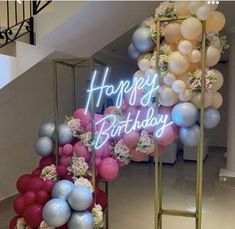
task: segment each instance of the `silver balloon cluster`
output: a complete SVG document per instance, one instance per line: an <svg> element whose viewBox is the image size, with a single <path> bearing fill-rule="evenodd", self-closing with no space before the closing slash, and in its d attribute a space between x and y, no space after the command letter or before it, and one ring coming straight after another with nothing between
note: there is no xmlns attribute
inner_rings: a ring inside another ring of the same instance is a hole
<svg viewBox="0 0 235 229"><path fill-rule="evenodd" d="M42 216L43 214L43 219L49 226L54 227L59 227L67 224L69 229L94 229L94 222L93 215L87 210L91 205L93 201L93 196L91 191L86 187L81 185L76 186L71 182L67 180L61 180L55 184L52 191L52 195L53 199L49 200L46 204L43 209Z"/></svg>
<svg viewBox="0 0 235 229"><path fill-rule="evenodd" d="M184 102L182 103L176 104L172 110L171 116L174 123L180 127L179 134L180 139L182 143L188 146L196 146L199 144L200 138L199 116L199 112L197 107L191 103L189 102ZM216 127L219 123L220 119L220 114L215 108L211 107L210 107L205 110L204 117L204 127L208 129Z"/></svg>
<svg viewBox="0 0 235 229"><path fill-rule="evenodd" d="M39 138L35 146L35 150L37 153L38 154L43 157L50 156L54 151L55 144L54 139L55 126L53 123L49 122L44 124L39 128L39 130L38 134ZM60 124L58 128L59 136L59 144L62 145L69 143L71 143L73 140L73 136L72 132L68 126L69 125L64 124Z"/></svg>
<svg viewBox="0 0 235 229"><path fill-rule="evenodd" d="M154 47L154 43L150 35L150 29L148 28L143 25L137 29L134 33L132 37L132 42L129 47L128 50L129 56L134 59L136 60L141 55L139 54L151 51Z"/></svg>

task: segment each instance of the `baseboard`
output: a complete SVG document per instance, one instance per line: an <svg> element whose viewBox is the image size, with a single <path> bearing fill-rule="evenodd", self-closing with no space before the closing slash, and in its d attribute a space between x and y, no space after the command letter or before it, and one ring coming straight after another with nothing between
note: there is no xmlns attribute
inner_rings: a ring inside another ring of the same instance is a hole
<svg viewBox="0 0 235 229"><path fill-rule="evenodd" d="M8 196L4 198L0 199L0 204L5 203L3 202L8 201L16 197L19 193L16 192L16 193L11 194Z"/></svg>

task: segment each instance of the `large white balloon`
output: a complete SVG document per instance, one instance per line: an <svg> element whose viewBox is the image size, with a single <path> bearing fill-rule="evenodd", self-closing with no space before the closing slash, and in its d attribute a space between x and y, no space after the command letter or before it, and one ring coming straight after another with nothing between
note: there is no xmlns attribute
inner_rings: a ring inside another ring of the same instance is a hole
<svg viewBox="0 0 235 229"><path fill-rule="evenodd" d="M172 84L176 79L175 75L171 74L173 73L168 73L167 75L163 77L163 81L165 84L171 86L169 85L173 85Z"/></svg>
<svg viewBox="0 0 235 229"><path fill-rule="evenodd" d="M190 1L188 5L188 8L191 14L194 14L192 15L196 14L197 9L203 5L203 2L201 1Z"/></svg>
<svg viewBox="0 0 235 229"><path fill-rule="evenodd" d="M207 50L206 57L206 65L210 67L215 65L219 62L221 55L219 50L211 46L209 46Z"/></svg>
<svg viewBox="0 0 235 229"><path fill-rule="evenodd" d="M198 19L194 17L189 17L182 22L180 30L181 30L181 35L186 39L191 40L195 39L200 36L200 35L202 32L202 24L199 19Z"/></svg>
<svg viewBox="0 0 235 229"><path fill-rule="evenodd" d="M178 98L177 94L173 92L173 90L171 88L164 86L163 85L159 91L160 94L159 99L159 103L163 106L167 106L165 107L171 106L175 104L177 102Z"/></svg>
<svg viewBox="0 0 235 229"><path fill-rule="evenodd" d="M178 46L178 50L184 55L190 55L192 51L192 49L193 47L191 42L187 40L183 40L179 42Z"/></svg>
<svg viewBox="0 0 235 229"><path fill-rule="evenodd" d="M169 57L169 61L168 62L169 66L169 70L173 73L178 75L183 73L187 70L189 66L189 62L188 61L180 52L176 51L177 52L173 52Z"/></svg>
<svg viewBox="0 0 235 229"><path fill-rule="evenodd" d="M141 58L138 62L138 68L139 66L140 70L145 71L149 68L151 64L149 59L145 58Z"/></svg>
<svg viewBox="0 0 235 229"><path fill-rule="evenodd" d="M185 83L183 83L185 82L181 80L177 80L173 82L172 87L173 91L176 93L183 93L186 87Z"/></svg>
<svg viewBox="0 0 235 229"><path fill-rule="evenodd" d="M205 4L203 5L197 9L196 14L197 18L201 20L207 20L207 18L208 18L211 11L211 10L208 5Z"/></svg>
<svg viewBox="0 0 235 229"><path fill-rule="evenodd" d="M224 80L223 75L217 70L213 69L213 72L216 74L217 80L214 84L213 82L212 89L213 91L217 91L218 90L223 86Z"/></svg>
<svg viewBox="0 0 235 229"><path fill-rule="evenodd" d="M171 23L167 25L165 29L165 33L164 36L166 41L170 43L178 42L179 41L181 37L180 28L181 27L180 24L176 23Z"/></svg>

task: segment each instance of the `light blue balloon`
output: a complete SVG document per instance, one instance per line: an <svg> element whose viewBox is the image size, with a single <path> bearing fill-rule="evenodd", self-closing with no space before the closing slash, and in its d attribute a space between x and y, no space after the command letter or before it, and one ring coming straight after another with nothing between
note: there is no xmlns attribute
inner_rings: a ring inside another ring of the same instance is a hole
<svg viewBox="0 0 235 229"><path fill-rule="evenodd" d="M39 134L38 132L39 137L46 137L44 136L51 138L52 138L54 133L55 127L54 123L49 122L44 124L39 128Z"/></svg>
<svg viewBox="0 0 235 229"><path fill-rule="evenodd" d="M210 107L206 109L204 113L204 127L208 129L216 127L219 124L220 120L220 113L215 108L211 107Z"/></svg>
<svg viewBox="0 0 235 229"><path fill-rule="evenodd" d="M69 195L72 191L74 189L74 185L71 181L65 180L61 180L57 182L54 186L52 190L52 197L55 198L59 198L64 200L68 200L67 199Z"/></svg>
<svg viewBox="0 0 235 229"><path fill-rule="evenodd" d="M58 227L62 226L67 223L69 219L71 214L71 210L67 202L64 200L57 198L49 200L43 208L42 214L43 218L43 219L46 223L47 224L52 227Z"/></svg>
<svg viewBox="0 0 235 229"><path fill-rule="evenodd" d="M134 44L130 44L128 48L128 53L131 58L135 60L137 60L140 55L140 54L135 48L133 45Z"/></svg>
<svg viewBox="0 0 235 229"><path fill-rule="evenodd" d="M35 146L35 150L37 153L38 154L43 157L49 156L53 153L54 149L54 143L53 139L52 139L48 137L43 137L39 138Z"/></svg>
<svg viewBox="0 0 235 229"><path fill-rule="evenodd" d="M132 42L134 47L137 51L141 53L151 51L153 49L154 45L154 43L151 37L150 36L150 29L146 27L139 27L134 33L132 37Z"/></svg>
<svg viewBox="0 0 235 229"><path fill-rule="evenodd" d="M68 202L70 206L73 210L82 211L87 210L90 206L92 204L93 198L92 191L91 193L90 189L84 186L80 185L81 186L76 186L69 195L68 198Z"/></svg>
<svg viewBox="0 0 235 229"><path fill-rule="evenodd" d="M197 107L193 104L189 102L183 102L183 103L176 104L172 110L172 112L171 117L175 124L181 127L189 127L195 124L198 119L199 115L199 112Z"/></svg>
<svg viewBox="0 0 235 229"><path fill-rule="evenodd" d="M69 125L64 124L60 124L62 125L59 125L58 129L59 133L59 143L60 145L64 145L72 142L73 140L73 135L71 129L67 126Z"/></svg>
<svg viewBox="0 0 235 229"><path fill-rule="evenodd" d="M200 127L196 124L192 126L187 128L180 128L179 133L179 137L181 141L184 145L194 147L198 145L200 141Z"/></svg>
<svg viewBox="0 0 235 229"><path fill-rule="evenodd" d="M94 227L94 219L91 213L87 211L83 211L85 212L73 212L68 223L68 228L71 229L93 229Z"/></svg>

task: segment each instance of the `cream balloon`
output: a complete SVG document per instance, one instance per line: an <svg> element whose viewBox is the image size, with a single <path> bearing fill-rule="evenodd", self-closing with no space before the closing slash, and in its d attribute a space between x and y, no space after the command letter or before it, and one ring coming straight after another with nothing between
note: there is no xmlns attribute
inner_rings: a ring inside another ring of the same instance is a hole
<svg viewBox="0 0 235 229"><path fill-rule="evenodd" d="M214 94L213 92L212 107L214 107L216 109L220 108L223 102L223 98L221 94L219 92L215 92Z"/></svg>
<svg viewBox="0 0 235 229"><path fill-rule="evenodd" d="M191 40L195 39L200 36L200 35L202 32L202 24L199 20L199 19L193 17L189 17L182 22L180 30L181 31L181 35L186 39Z"/></svg>
<svg viewBox="0 0 235 229"><path fill-rule="evenodd" d="M217 70L213 69L213 72L216 74L217 80L216 82L212 84L212 90L215 91L219 90L223 85L224 81L223 75Z"/></svg>
<svg viewBox="0 0 235 229"><path fill-rule="evenodd" d="M190 1L188 5L188 8L191 14L195 15L198 8L202 6L203 4L203 2L201 1Z"/></svg>
<svg viewBox="0 0 235 229"><path fill-rule="evenodd" d="M222 30L225 24L225 19L224 15L220 12L216 11L212 11L214 12L211 12L206 22L206 31L209 32L218 32Z"/></svg>
<svg viewBox="0 0 235 229"><path fill-rule="evenodd" d="M163 106L168 106L166 107L176 104L176 103L178 99L178 97L176 93L174 93L172 89L168 87L164 86L163 86L159 92L160 93L159 98L159 103Z"/></svg>
<svg viewBox="0 0 235 229"><path fill-rule="evenodd" d="M187 40L183 40L179 42L178 46L178 50L184 55L190 55L192 51L192 47L193 47L191 42Z"/></svg>
<svg viewBox="0 0 235 229"><path fill-rule="evenodd" d="M185 102L191 100L192 96L192 92L189 90L188 90L184 91L184 92L179 94L179 100L183 102Z"/></svg>
<svg viewBox="0 0 235 229"><path fill-rule="evenodd" d="M163 81L165 84L171 86L169 85L173 85L172 84L176 79L175 75L171 74L173 73L168 73L167 75L163 77Z"/></svg>
<svg viewBox="0 0 235 229"><path fill-rule="evenodd" d="M189 65L189 63L187 59L178 51L174 52L169 56L168 62L169 70L173 73L179 75L183 73L188 69Z"/></svg>
<svg viewBox="0 0 235 229"><path fill-rule="evenodd" d="M211 12L211 10L207 4L205 4L203 5L197 9L196 14L197 18L201 20L207 20L209 16L209 15Z"/></svg>
<svg viewBox="0 0 235 229"><path fill-rule="evenodd" d="M175 1L175 7L176 15L179 16L185 16L190 15L190 11L188 7L188 1Z"/></svg>
<svg viewBox="0 0 235 229"><path fill-rule="evenodd" d="M150 60L150 64L152 65L149 65L153 68L156 68L156 54L154 53Z"/></svg>
<svg viewBox="0 0 235 229"><path fill-rule="evenodd" d="M150 60L147 59L147 58L143 58L138 61L138 66L140 69L140 70L144 71L148 69L150 66L151 65Z"/></svg>
<svg viewBox="0 0 235 229"><path fill-rule="evenodd" d="M189 58L189 61L192 63L197 63L201 61L201 52L199 50L195 49L196 50L193 50Z"/></svg>
<svg viewBox="0 0 235 229"><path fill-rule="evenodd" d="M133 76L134 78L137 77L137 78L144 77L144 72L140 70L139 70L135 72Z"/></svg>
<svg viewBox="0 0 235 229"><path fill-rule="evenodd" d="M187 73L185 74L179 75L177 76L177 80L181 80L184 81L184 82L187 88L188 84L189 86L190 80L188 74Z"/></svg>
<svg viewBox="0 0 235 229"><path fill-rule="evenodd" d="M211 67L215 65L219 62L221 55L219 50L211 46L209 46L207 50L206 57L206 65L210 67Z"/></svg>
<svg viewBox="0 0 235 229"><path fill-rule="evenodd" d="M165 34L164 36L166 41L170 43L178 42L181 39L180 26L181 28L180 24L176 23L172 23L168 24L165 28Z"/></svg>
<svg viewBox="0 0 235 229"><path fill-rule="evenodd" d="M186 86L184 82L185 81L179 80L177 80L173 82L172 86L172 90L176 93L183 93L185 90Z"/></svg>
<svg viewBox="0 0 235 229"><path fill-rule="evenodd" d="M205 92L204 108L210 107L212 105L213 99L213 93L211 92ZM200 109L201 107L201 94L195 94L197 95L193 95L191 102Z"/></svg>

